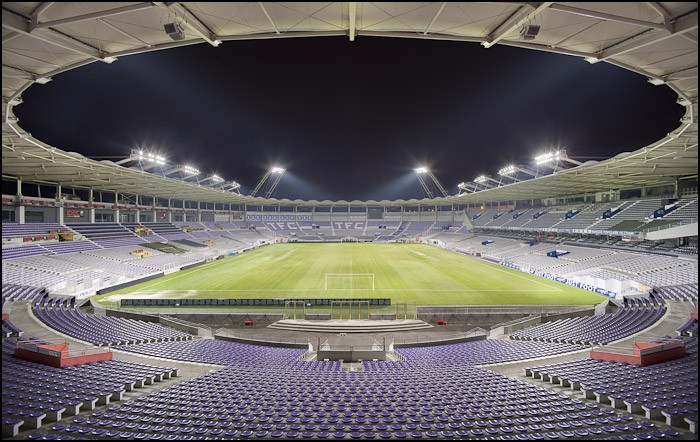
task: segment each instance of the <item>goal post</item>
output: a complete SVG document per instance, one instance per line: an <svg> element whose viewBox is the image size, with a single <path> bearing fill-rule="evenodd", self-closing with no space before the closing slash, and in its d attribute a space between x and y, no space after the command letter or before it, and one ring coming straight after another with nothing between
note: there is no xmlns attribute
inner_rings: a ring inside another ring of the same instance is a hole
<svg viewBox="0 0 700 442"><path fill-rule="evenodd" d="M324 290L328 291L329 290L368 290L375 291L375 273L326 273L324 276Z"/></svg>

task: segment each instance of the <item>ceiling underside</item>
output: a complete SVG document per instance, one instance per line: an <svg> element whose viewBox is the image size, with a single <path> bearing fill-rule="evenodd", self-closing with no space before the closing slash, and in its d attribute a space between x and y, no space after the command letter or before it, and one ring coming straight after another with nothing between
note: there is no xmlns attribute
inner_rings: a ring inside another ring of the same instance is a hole
<svg viewBox="0 0 700 442"><path fill-rule="evenodd" d="M235 44L235 40L343 35L350 40L367 36L424 39L448 39L481 44L487 50L494 45L507 45L580 57L590 62L607 62L643 75L662 87L672 87L687 111L679 127L665 138L649 146L604 161L588 163L544 177L462 195L430 200L358 201L335 203L384 205L478 203L561 196L669 184L680 178L697 177L697 115L698 25L697 2L590 3L454 3L450 2L412 3L333 2L329 3L176 3L128 3L20 2L2 4L3 105L2 172L4 177L167 198L227 203L327 205L329 201L298 201L252 198L90 159L45 144L23 131L11 113L25 89L63 72L94 62L110 62L124 56L192 44L221 45ZM174 42L163 30L164 23L179 22L184 29L184 40ZM520 30L524 24L541 26L538 35L531 41L520 40Z"/></svg>

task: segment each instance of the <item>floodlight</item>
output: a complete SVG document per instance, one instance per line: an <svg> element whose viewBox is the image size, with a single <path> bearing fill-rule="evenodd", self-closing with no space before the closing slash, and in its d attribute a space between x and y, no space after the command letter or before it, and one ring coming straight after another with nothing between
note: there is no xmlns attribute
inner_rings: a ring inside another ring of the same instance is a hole
<svg viewBox="0 0 700 442"><path fill-rule="evenodd" d="M535 156L535 163L538 165L547 163L553 161L557 161L560 159L561 153L558 149L557 151L545 153L537 156L536 158Z"/></svg>
<svg viewBox="0 0 700 442"><path fill-rule="evenodd" d="M657 86L665 84L665 82L663 79L659 78L651 78L647 81L651 84Z"/></svg>
<svg viewBox="0 0 700 442"><path fill-rule="evenodd" d="M184 167L183 165L183 170L187 173L195 175L197 175L201 172L196 168L192 166L186 165Z"/></svg>
<svg viewBox="0 0 700 442"><path fill-rule="evenodd" d="M102 61L108 64L110 64L117 60L117 57L108 56L103 58L102 57Z"/></svg>
<svg viewBox="0 0 700 442"><path fill-rule="evenodd" d="M488 179L485 175L481 175L474 179L474 182L481 184L487 183Z"/></svg>
<svg viewBox="0 0 700 442"><path fill-rule="evenodd" d="M215 174L214 174L212 175L211 176L211 180L216 183L218 183L224 181L223 178L222 178Z"/></svg>
<svg viewBox="0 0 700 442"><path fill-rule="evenodd" d="M280 174L285 172L285 169L280 167L273 167L271 170L272 173L280 173Z"/></svg>
<svg viewBox="0 0 700 442"><path fill-rule="evenodd" d="M596 57L585 57L584 60L589 63L592 64L594 64L600 61L601 60Z"/></svg>
<svg viewBox="0 0 700 442"><path fill-rule="evenodd" d="M419 174L424 174L428 173L428 169L425 167L417 167L419 168L415 168L414 171L415 172Z"/></svg>
<svg viewBox="0 0 700 442"><path fill-rule="evenodd" d="M48 77L39 77L34 80L35 83L42 84L46 84L51 81L52 81L52 78Z"/></svg>
<svg viewBox="0 0 700 442"><path fill-rule="evenodd" d="M517 169L516 170L516 166L512 165L511 165L504 167L499 170L499 175L510 175L515 173Z"/></svg>

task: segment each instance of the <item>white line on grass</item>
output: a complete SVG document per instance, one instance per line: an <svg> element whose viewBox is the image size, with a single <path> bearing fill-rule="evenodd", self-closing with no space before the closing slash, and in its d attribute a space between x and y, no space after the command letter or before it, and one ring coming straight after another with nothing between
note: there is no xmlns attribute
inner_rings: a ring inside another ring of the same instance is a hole
<svg viewBox="0 0 700 442"><path fill-rule="evenodd" d="M162 278L160 278L154 283L144 287L147 288L156 286L165 282L169 282L175 279L185 276L189 276L194 273L201 270L205 269L214 264L219 264L224 261L215 261L208 263L204 264L190 272L171 277L166 280Z"/></svg>
<svg viewBox="0 0 700 442"><path fill-rule="evenodd" d="M557 291L565 291L555 286L552 286L543 282L538 281L516 274L517 270L514 270L514 272L507 271L503 269L497 268L498 264L487 265L486 263L482 263L478 258L474 258L475 262L480 265L488 267L495 271L503 272L515 277L527 280L528 281L551 288L555 289ZM532 275L538 278L542 278L535 275Z"/></svg>

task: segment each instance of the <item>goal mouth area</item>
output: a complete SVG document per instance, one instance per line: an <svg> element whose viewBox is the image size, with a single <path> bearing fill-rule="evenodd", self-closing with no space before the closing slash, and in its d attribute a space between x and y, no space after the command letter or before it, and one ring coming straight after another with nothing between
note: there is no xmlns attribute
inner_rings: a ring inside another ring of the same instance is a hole
<svg viewBox="0 0 700 442"><path fill-rule="evenodd" d="M324 290L368 290L375 291L375 273L324 273Z"/></svg>

